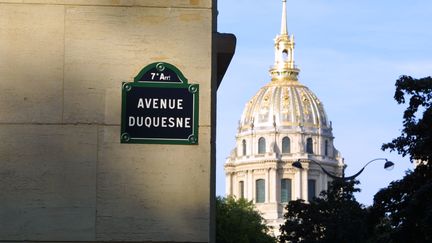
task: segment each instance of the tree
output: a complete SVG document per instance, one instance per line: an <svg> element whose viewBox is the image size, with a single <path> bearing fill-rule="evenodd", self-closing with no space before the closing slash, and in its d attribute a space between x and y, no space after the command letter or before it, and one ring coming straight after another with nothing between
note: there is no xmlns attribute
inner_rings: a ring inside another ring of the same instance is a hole
<svg viewBox="0 0 432 243"><path fill-rule="evenodd" d="M374 198L374 204L370 211L369 224L373 225L372 234L373 242L384 242L388 243L395 242L432 242L432 205L430 201L432 197L432 77L417 79L407 76L401 76L396 82L396 89L394 97L398 104L405 104L406 100L409 99L408 106L404 112L403 119L403 129L400 136L387 143L382 146L383 150L396 151L403 156L409 156L411 161L417 160L421 164L412 171L408 171L404 177L400 180L392 182L388 187L379 191Z"/></svg>
<svg viewBox="0 0 432 243"><path fill-rule="evenodd" d="M216 243L274 243L276 239L268 235L269 227L265 225L264 220L260 213L255 208L252 202L242 198L237 200L233 197L224 198L218 197L216 199Z"/></svg>
<svg viewBox="0 0 432 243"><path fill-rule="evenodd" d="M284 216L286 221L280 228L281 234L279 238L281 243L290 242L302 242L306 243L313 242L320 242L324 243L331 242L348 242L352 243L361 242L365 242L367 228L365 224L366 216L366 210L361 204L357 202L353 194L359 191L355 186L359 182L351 180L347 181L339 179L332 182L329 187L328 191L321 192L320 197L312 199L308 204L302 200L290 201L286 208L287 212Z"/></svg>
<svg viewBox="0 0 432 243"><path fill-rule="evenodd" d="M392 140L392 142L384 144L381 149L385 150L396 151L403 156L409 155L411 160L418 160L430 165L431 165L430 160L432 160L432 78L428 77L419 79L415 79L409 76L401 76L396 82L396 89L394 97L398 104L405 104L407 98L409 97L409 105L404 112L403 119L403 125L404 127L400 136Z"/></svg>
<svg viewBox="0 0 432 243"><path fill-rule="evenodd" d="M432 195L432 171L427 165L420 165L413 171L409 171L403 179L397 181L391 182L388 187L379 191L374 197L374 204L371 210L371 225L376 225L372 230L372 234L374 238L386 243L397 242L432 242L432 205L431 201Z"/></svg>

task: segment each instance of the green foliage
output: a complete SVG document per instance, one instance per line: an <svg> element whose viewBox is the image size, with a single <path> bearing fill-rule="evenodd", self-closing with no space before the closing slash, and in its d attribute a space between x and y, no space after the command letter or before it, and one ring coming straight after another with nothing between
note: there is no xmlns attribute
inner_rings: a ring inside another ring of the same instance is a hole
<svg viewBox="0 0 432 243"><path fill-rule="evenodd" d="M306 243L313 242L320 242L324 243L331 242L348 242L352 243L361 242L365 242L367 228L365 224L366 216L366 211L362 205L357 202L353 194L360 190L354 186L359 182L355 181L334 180L327 191L323 191L318 198L311 199L310 203L306 203L302 200L290 201L286 208L287 212L284 216L286 222L280 227L281 233L279 239L281 243L290 242L302 242Z"/></svg>
<svg viewBox="0 0 432 243"><path fill-rule="evenodd" d="M407 76L402 76L396 82L396 91L394 97L399 104L404 104L409 97L409 101L408 106L403 115L403 129L399 137L382 146L382 150L396 151L403 156L409 155L411 160L417 160L423 163L413 171L409 171L403 179L391 183L388 187L381 190L374 196L374 206L370 209L369 220L369 225L373 226L371 230L371 242L399 243L406 242L432 242L432 204L430 200L432 199L432 77L417 79Z"/></svg>
<svg viewBox="0 0 432 243"><path fill-rule="evenodd" d="M423 161L428 161L432 160L432 78L428 77L419 79L415 79L409 76L401 76L396 82L396 89L394 97L398 104L404 104L409 97L409 104L403 115L403 129L400 136L392 140L392 142L384 144L381 149L385 150L396 151L403 156L409 155L411 160L415 159Z"/></svg>
<svg viewBox="0 0 432 243"><path fill-rule="evenodd" d="M264 224L264 220L259 212L255 208L252 202L242 198L237 200L232 197L225 198L217 197L216 200L216 243L274 243L275 239L268 234L269 228Z"/></svg>
<svg viewBox="0 0 432 243"><path fill-rule="evenodd" d="M419 165L414 171L407 172L406 176L401 180L392 182L388 187L379 191L374 198L374 204L371 210L371 224L375 226L373 233L374 237L383 240L379 242L414 242L432 242L432 204L430 201L432 198L432 169L424 165Z"/></svg>

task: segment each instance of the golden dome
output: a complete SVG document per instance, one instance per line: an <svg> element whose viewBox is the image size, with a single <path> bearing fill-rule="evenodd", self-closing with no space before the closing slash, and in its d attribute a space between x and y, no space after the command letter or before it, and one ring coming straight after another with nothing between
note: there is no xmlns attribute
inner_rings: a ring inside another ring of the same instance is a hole
<svg viewBox="0 0 432 243"><path fill-rule="evenodd" d="M298 127L329 128L327 117L322 104L314 93L297 81L289 80L273 81L262 87L250 101L245 106L240 122L240 130L245 131L251 129L274 129L275 127L282 128Z"/></svg>

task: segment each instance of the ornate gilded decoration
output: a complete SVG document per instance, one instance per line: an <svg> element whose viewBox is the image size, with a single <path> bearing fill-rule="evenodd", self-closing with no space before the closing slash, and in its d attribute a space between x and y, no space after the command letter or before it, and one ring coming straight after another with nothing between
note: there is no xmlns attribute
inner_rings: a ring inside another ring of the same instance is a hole
<svg viewBox="0 0 432 243"><path fill-rule="evenodd" d="M267 85L260 89L256 95L246 105L240 122L240 126L245 129L250 129L250 125L252 118L256 118L254 125L255 128L261 127L262 128L272 126L272 120L269 118L275 117L275 123L281 125L300 125L307 127L316 127L329 128L325 112L322 104L314 94L306 87L302 85L292 85L289 83L279 83L279 85Z"/></svg>

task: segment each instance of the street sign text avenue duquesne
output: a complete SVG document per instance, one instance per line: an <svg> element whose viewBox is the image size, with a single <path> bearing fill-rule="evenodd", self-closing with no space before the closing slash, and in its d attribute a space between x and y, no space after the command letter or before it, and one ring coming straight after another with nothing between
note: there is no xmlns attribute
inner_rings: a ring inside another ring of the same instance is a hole
<svg viewBox="0 0 432 243"><path fill-rule="evenodd" d="M171 64L159 62L148 65L135 77L134 82L124 82L122 86L122 106L121 143L150 143L173 144L198 144L198 102L199 86L196 84L188 84L187 80L179 70Z"/></svg>

